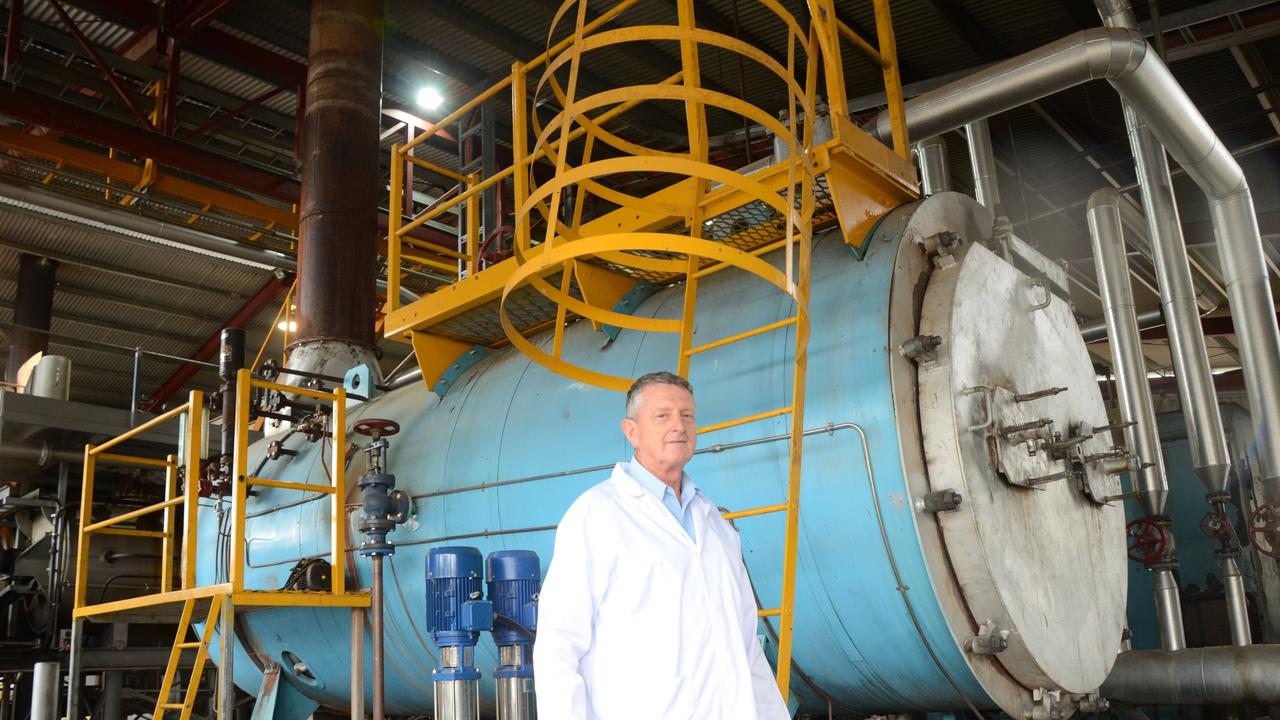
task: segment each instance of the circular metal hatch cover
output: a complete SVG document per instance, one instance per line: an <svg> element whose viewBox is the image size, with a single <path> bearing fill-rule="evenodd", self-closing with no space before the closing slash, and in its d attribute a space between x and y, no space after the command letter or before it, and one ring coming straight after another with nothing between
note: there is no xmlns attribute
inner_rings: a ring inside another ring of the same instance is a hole
<svg viewBox="0 0 1280 720"><path fill-rule="evenodd" d="M1105 504L1105 497L1119 493L1118 477L1106 473L1116 465L1108 434L1093 431L1107 422L1094 370L1068 304L981 245L972 245L952 255L940 255L927 289L921 313L920 333L942 338L935 357L920 363L918 376L923 437L931 491L954 489L964 497L960 509L938 513L948 555L981 636L967 642L969 653L993 654L1010 675L1027 688L1080 693L1094 692L1107 677L1120 646L1127 591L1123 512L1118 502Z"/></svg>

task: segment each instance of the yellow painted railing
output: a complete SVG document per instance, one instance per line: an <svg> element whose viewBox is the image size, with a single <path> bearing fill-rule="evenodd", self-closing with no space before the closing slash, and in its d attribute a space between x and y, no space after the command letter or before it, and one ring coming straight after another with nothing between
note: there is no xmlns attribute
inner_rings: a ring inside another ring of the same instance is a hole
<svg viewBox="0 0 1280 720"><path fill-rule="evenodd" d="M187 589L196 587L196 537L198 514L198 480L200 476L200 452L204 422L202 418L203 392L192 390L187 403L172 409L104 443L86 446L83 470L74 598L77 615L86 607L92 536L109 535L154 538L161 540L161 592L173 592L177 508L181 505L183 526L180 588ZM165 472L165 494L163 501L96 522L92 521L93 496L98 463L108 463L163 468ZM180 418L184 419L185 433L182 444L183 454L181 461L174 454L162 459L107 452L127 441ZM117 527L120 525L157 512L163 513L162 531ZM184 468L185 488L179 494L178 467Z"/></svg>
<svg viewBox="0 0 1280 720"><path fill-rule="evenodd" d="M637 94L634 86L595 95L590 108L579 103L572 113L559 113L560 122L541 128L531 153L527 141L530 119L528 100L529 79L537 69L548 66L544 81L561 104L566 91L554 80L553 71L571 64L568 57L609 45L642 41L655 42L679 40L683 46L709 45L762 62L779 76L781 68L766 53L729 36L695 28L686 36L652 30L661 26L624 27L599 31L617 20L639 0L623 0L589 22L584 20L572 33L532 60L513 65L513 72L407 142L392 145L388 242L388 289L385 313L395 312L401 305L400 292L404 264L430 269L458 280L481 270L481 254L485 239L479 237L479 204L482 193L510 181L518 198L531 192L530 172L535 163L548 160L561 170L560 159L568 155L560 149L587 136L589 146L598 141L633 155L637 147L601 127L646 101L683 98L683 88L698 86L678 72L660 82L666 92ZM909 155L899 68L888 0L874 0L878 49L837 18L833 0L808 0L813 23L807 34L789 16L788 55L793 62L797 48L820 59L825 71L827 103L834 113L846 115L847 102L840 40L848 41L882 70L891 123L894 152L906 159ZM511 91L513 162L487 177L460 173L414 155L413 151L442 130L458 122L501 93ZM406 221L404 204L406 169L410 164L457 183L451 191ZM413 232L449 214L466 219L460 235L466 242L456 250L412 236ZM524 252L541 251L528 241L528 227L521 224L520 203L517 199L516 240L524 239ZM564 0L556 15L557 25L578 0ZM773 130L778 121L770 115L762 119L751 113L750 119ZM579 115L584 122L552 137L557 129ZM607 199L613 194L598 183L583 182ZM715 263L698 271L706 274L728 266ZM778 12L783 8L771 0L756 0ZM690 102L718 104L706 95ZM589 120L584 112L609 107ZM539 201L543 210L550 206L549 197ZM810 100L816 95L810 87L803 95ZM592 44L576 44L590 35ZM580 219L581 202L574 208ZM838 135L840 122L832 125Z"/></svg>
<svg viewBox="0 0 1280 720"><path fill-rule="evenodd" d="M79 618L222 594L230 595L238 605L367 606L368 594L346 592L346 394L341 386L329 392L272 383L254 378L249 369L241 369L237 376L236 432L234 440L232 470L230 562L227 583L197 584L199 493L202 448L206 422L203 416L203 392L192 390L188 402L101 444L86 446L76 567L75 616ZM252 486L322 493L331 495L332 588L326 592L289 592L245 588L247 490ZM287 482L248 474L251 395L254 387L307 397L330 405L329 421L332 444L330 483L326 485ZM160 593L91 605L86 603L92 540L97 534L159 539L162 543ZM92 504L98 465L107 463L163 469L165 473L165 496L160 502L97 521L91 520ZM184 426L180 457L172 454L163 459L109 452L126 441L181 418ZM155 513L164 513L161 531L119 526ZM174 587L174 559L181 559L179 583ZM182 525L181 546L176 545L179 507ZM184 486L179 489L179 467L183 470Z"/></svg>
<svg viewBox="0 0 1280 720"><path fill-rule="evenodd" d="M330 595L346 596L346 514L345 510L346 488L346 391L341 385L331 392L278 384L254 378L250 370L246 368L237 372L236 428L232 464L232 536L229 580L233 592L245 592L244 570L246 566L246 517L247 493L250 486L267 487L328 494L330 498L331 582ZM327 485L284 482L250 475L248 468L250 411L253 388L272 390L291 395L301 395L330 405L329 424L331 455L328 462L330 477ZM305 600L299 599L297 605L308 605Z"/></svg>

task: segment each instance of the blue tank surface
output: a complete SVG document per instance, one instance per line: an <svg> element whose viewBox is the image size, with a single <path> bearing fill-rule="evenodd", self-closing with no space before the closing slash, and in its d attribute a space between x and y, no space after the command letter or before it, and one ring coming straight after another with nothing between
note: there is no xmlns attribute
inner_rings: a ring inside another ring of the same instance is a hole
<svg viewBox="0 0 1280 720"><path fill-rule="evenodd" d="M825 711L828 696L837 710L943 710L994 706L966 660L929 575L904 463L890 372L889 293L911 205L883 219L861 258L833 232L817 238L813 252L812 319L805 426L815 430L804 443L793 692L801 705ZM369 416L395 420L402 431L391 439L387 469L415 499L414 517L389 535L397 550L386 562L386 704L389 714L430 713L436 653L427 633L424 564L429 548L444 545L473 545L482 551L533 550L545 566L551 560L555 525L570 503L631 452L618 427L625 409L622 395L564 379L508 348L492 352L458 378L442 399L418 383L351 408L350 422ZM263 661L282 663L293 688L327 706L347 707L350 690L350 611L326 609L268 609L241 614L234 676L241 689L257 692ZM792 336L778 330L697 357L691 371L701 426L789 404ZM731 509L777 503L785 498L785 416L705 435L688 471L716 504ZM328 502L266 487L248 503L248 588L279 589L298 559L326 555ZM705 342L791 316L791 302L765 283L730 271L714 274L700 285L697 342ZM601 372L632 377L674 366L676 336L625 331L612 343L583 321L566 330L565 359ZM780 598L784 518L778 515L737 520L748 568L763 607L774 607ZM295 436L285 444L300 454L265 463L261 476L326 485L328 449ZM677 318L681 303L680 287L653 294L636 314ZM481 693L491 701L497 652L487 634L477 649L476 664L485 674ZM348 551L349 587L369 586L369 560ZM202 547L214 547L215 517L207 505L201 520ZM201 584L221 579L213 556L201 563ZM363 469L363 455L355 452L347 470L350 489ZM253 446L249 466L256 467L267 451L265 441ZM349 514L349 537L358 544L358 513ZM907 589L900 593L886 545Z"/></svg>

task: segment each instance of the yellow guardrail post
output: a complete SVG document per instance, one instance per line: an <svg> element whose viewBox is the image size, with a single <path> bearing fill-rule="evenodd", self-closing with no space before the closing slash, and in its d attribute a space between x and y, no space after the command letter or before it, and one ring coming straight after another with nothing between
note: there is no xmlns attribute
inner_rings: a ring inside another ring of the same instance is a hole
<svg viewBox="0 0 1280 720"><path fill-rule="evenodd" d="M184 452L183 531L181 570L182 580L181 586L184 590L194 588L196 584L199 481L201 474L201 455L205 429L203 412L204 394L201 390L192 390L189 395L186 434Z"/></svg>
<svg viewBox="0 0 1280 720"><path fill-rule="evenodd" d="M163 533L161 556L161 592L168 592L173 590L173 573L174 559L173 544L176 527L176 512L173 506L165 507L162 527ZM165 482L165 500L169 501L177 498L177 471L176 456L170 454L167 458L169 465L166 469Z"/></svg>
<svg viewBox="0 0 1280 720"><path fill-rule="evenodd" d="M345 387L339 386L334 389L333 410L331 415L332 455L330 462L333 490L331 501L331 533L333 558L331 587L334 595L343 595L346 591L345 581L346 559L346 536L347 524L345 508L346 496L346 394Z"/></svg>
<svg viewBox="0 0 1280 720"><path fill-rule="evenodd" d="M230 564L230 581L234 594L244 591L244 579L247 489L248 481L248 433L251 390L254 384L250 369L242 368L237 373L235 428L231 477L232 487L232 518Z"/></svg>
<svg viewBox="0 0 1280 720"><path fill-rule="evenodd" d="M95 468L94 445L86 445L83 466L83 474L80 506L79 511L79 528L77 549L74 606L78 608L84 605L87 598L88 564L91 534L85 530L91 523Z"/></svg>
<svg viewBox="0 0 1280 720"><path fill-rule="evenodd" d="M907 132L899 66L896 50L896 42L891 17L889 0L874 0L874 5L879 48L882 64L887 103L890 114L892 139L895 152L904 159L909 159L909 138Z"/></svg>
<svg viewBox="0 0 1280 720"><path fill-rule="evenodd" d="M527 201L529 192L528 181L528 172L524 166L528 151L527 104L527 81L525 64L517 62L512 65L511 83L512 87L512 148L513 156L512 165L515 169L513 179L514 206L517 210L515 214L515 235L513 245L518 253L526 251L529 247L531 230L528 214L520 211Z"/></svg>
<svg viewBox="0 0 1280 720"><path fill-rule="evenodd" d="M399 308L401 236L403 187L404 181L404 160L400 143L391 146L390 191L388 217L387 253L388 258L386 312L391 312Z"/></svg>

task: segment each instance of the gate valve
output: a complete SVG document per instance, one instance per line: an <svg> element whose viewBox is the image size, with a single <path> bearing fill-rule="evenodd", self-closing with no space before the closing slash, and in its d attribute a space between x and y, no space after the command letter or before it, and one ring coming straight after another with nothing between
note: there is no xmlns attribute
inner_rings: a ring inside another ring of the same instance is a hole
<svg viewBox="0 0 1280 720"><path fill-rule="evenodd" d="M1211 540L1224 540L1231 537L1234 529L1229 516L1220 511L1210 511L1205 514L1200 522L1199 527L1202 533Z"/></svg>
<svg viewBox="0 0 1280 720"><path fill-rule="evenodd" d="M368 470L358 479L358 486L361 491L364 518L359 527L366 539L359 552L364 555L389 555L394 553L394 547L387 539L387 534L408 518L412 500L405 491L395 489L395 475L386 472L386 451L390 447L386 438L399 433L399 425L393 421L379 418L364 418L353 424L353 432L370 437L372 441L363 449L368 456Z"/></svg>
<svg viewBox="0 0 1280 720"><path fill-rule="evenodd" d="M1249 534L1253 544L1258 551L1272 558L1280 558L1280 503L1273 502L1258 508L1252 515L1249 525Z"/></svg>
<svg viewBox="0 0 1280 720"><path fill-rule="evenodd" d="M1138 518L1126 524L1126 534L1128 541L1128 555L1131 560L1147 565L1160 560L1165 554L1169 546L1169 535L1163 526L1151 518Z"/></svg>

